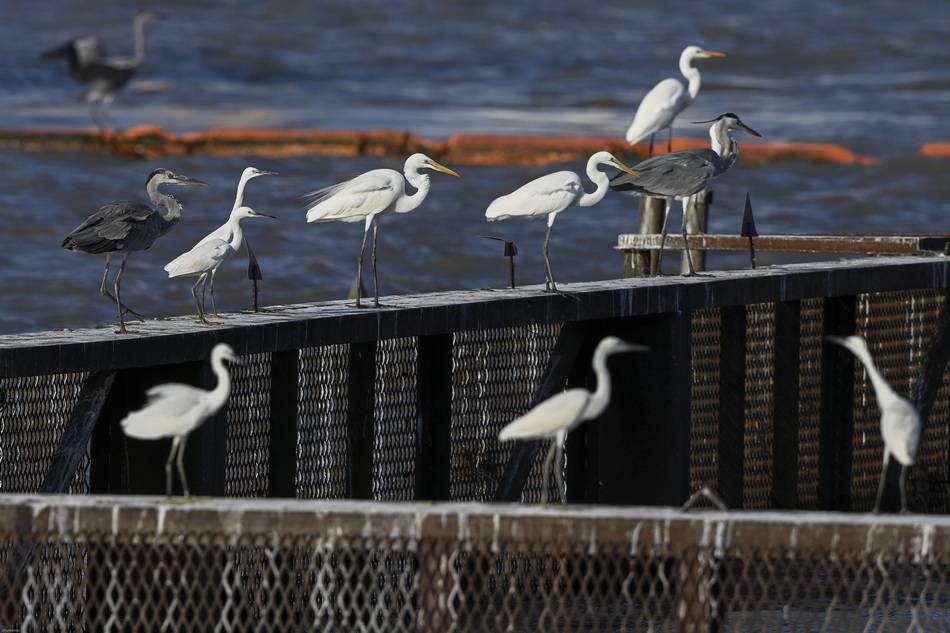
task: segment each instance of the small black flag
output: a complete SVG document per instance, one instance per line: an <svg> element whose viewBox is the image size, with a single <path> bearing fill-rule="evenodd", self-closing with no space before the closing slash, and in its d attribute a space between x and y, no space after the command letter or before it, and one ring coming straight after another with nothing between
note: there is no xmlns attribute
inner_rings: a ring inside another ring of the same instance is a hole
<svg viewBox="0 0 950 633"><path fill-rule="evenodd" d="M249 242L245 238L244 242L247 248L248 258L248 264L247 275L252 284L252 308L254 312L259 312L258 297L258 281L262 280L262 273L258 262Z"/></svg>
<svg viewBox="0 0 950 633"><path fill-rule="evenodd" d="M507 240L498 236L488 235L481 235L478 237L504 242L504 249L503 256L508 257L509 261L510 284L510 288L514 289L516 287L515 276L515 266L514 257L518 255L518 250L516 244L512 241Z"/></svg>
<svg viewBox="0 0 950 633"><path fill-rule="evenodd" d="M740 231L740 236L748 238L750 259L752 269L756 268L755 250L753 238L758 235L754 220L751 202L749 194L747 192L741 228Z"/></svg>

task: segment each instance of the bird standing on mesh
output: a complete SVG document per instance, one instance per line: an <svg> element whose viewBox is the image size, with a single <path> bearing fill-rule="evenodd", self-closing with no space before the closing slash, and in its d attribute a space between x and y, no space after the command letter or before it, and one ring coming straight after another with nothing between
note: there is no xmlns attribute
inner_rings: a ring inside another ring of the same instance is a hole
<svg viewBox="0 0 950 633"><path fill-rule="evenodd" d="M387 212L406 213L415 209L425 200L430 188L430 175L421 173L419 169L429 169L457 177L458 173L421 153L417 153L410 156L405 162L403 174L391 169L378 169L367 172L352 179L308 194L303 197L307 204L307 223L335 221L350 222L364 221L363 239L358 260L357 292L356 307L361 307L362 287L361 280L363 257L368 231L373 228L372 260L374 284L374 306L379 307L379 302L376 254L379 216ZM406 195L405 186L406 181L416 189L415 193Z"/></svg>
<svg viewBox="0 0 950 633"><path fill-rule="evenodd" d="M58 57L65 57L73 78L85 86L81 99L90 104L92 119L101 130L109 130L108 110L119 91L125 86L138 71L144 60L145 52L145 39L144 28L146 23L155 18L154 14L147 12L140 12L133 18L134 46L134 55L130 58L120 58L106 57L105 52L98 38L86 36L75 39L61 46L43 53L41 58L48 59Z"/></svg>
<svg viewBox="0 0 950 633"><path fill-rule="evenodd" d="M738 160L739 146L730 133L735 130L741 130L758 137L762 135L746 126L735 113L724 113L712 120L696 123L712 123L710 128L711 148L693 149L660 155L648 159L634 166L635 175L621 174L611 180L610 188L614 191L634 196L660 197L666 200L657 268L659 274L666 237L668 216L674 200L681 199L683 210L683 235L690 276L695 274L687 241L686 224L686 214L689 197L705 189L710 181L726 172Z"/></svg>
<svg viewBox="0 0 950 633"><path fill-rule="evenodd" d="M693 60L699 58L723 58L726 54L715 51L709 51L697 46L688 46L682 51L679 62L679 69L688 82L687 87L677 78L667 78L657 84L648 92L639 105L633 121L627 130L626 137L627 142L633 145L649 136L649 156L652 156L655 134L664 129L668 129L668 152L672 151L672 128L676 117L696 99L701 85L700 71L692 66Z"/></svg>
<svg viewBox="0 0 950 633"><path fill-rule="evenodd" d="M183 455L188 434L218 412L224 405L229 397L231 386L230 374L224 362L238 362L232 347L224 343L219 343L212 350L210 363L217 380L216 386L210 391L184 384L174 383L163 384L153 387L147 391L148 400L142 409L128 414L121 422L124 433L128 436L139 439L154 439L172 437L172 446L166 464L166 495L172 496L172 464L176 461L185 499L191 498L183 463Z"/></svg>
<svg viewBox="0 0 950 633"><path fill-rule="evenodd" d="M486 210L485 215L488 221L502 220L514 217L546 217L547 223L543 249L546 276L545 285L547 291L558 292L549 261L548 250L551 229L559 213L572 206L590 207L596 204L607 194L610 179L598 167L607 166L618 169L632 177L637 177L636 173L608 152L602 151L592 155L587 162L586 174L596 187L592 193L585 192L581 177L573 171L560 171L537 178L511 193L495 199Z"/></svg>
<svg viewBox="0 0 950 633"><path fill-rule="evenodd" d="M888 463L892 456L901 464L901 472L899 481L901 505L901 512L908 512L906 497L906 476L907 468L914 465L921 436L922 425L918 412L910 402L897 394L890 386L876 367L871 356L865 339L858 336L838 337L828 335L827 340L846 348L854 354L864 366L873 386L881 416L880 426L884 447L883 466L873 512L879 512L885 486Z"/></svg>
<svg viewBox="0 0 950 633"><path fill-rule="evenodd" d="M69 250L106 255L106 264L100 287L101 294L116 302L119 320L119 333L126 333L123 314L127 311L141 317L122 303L120 293L120 282L126 263L131 252L149 249L156 240L174 227L180 221L182 205L173 196L160 192L158 188L165 184L207 186L203 181L175 174L167 169L157 169L150 174L146 183L147 193L154 207L136 202L116 202L102 206L75 229L63 240L62 247ZM110 268L111 256L122 252L123 258L114 282L114 295L110 294L106 285ZM167 211L163 215L158 209L160 205Z"/></svg>
<svg viewBox="0 0 950 633"><path fill-rule="evenodd" d="M606 364L609 356L619 353L650 351L647 347L628 343L614 336L607 336L598 343L593 355L592 366L596 376L597 386L594 392L581 388L568 389L553 396L542 402L504 427L499 434L499 440L554 438L544 461L542 472L542 503L546 503L552 462L556 464L555 475L562 502L565 492L563 477L560 468L564 441L568 432L582 423L599 417L606 409L610 401L611 393L610 373Z"/></svg>

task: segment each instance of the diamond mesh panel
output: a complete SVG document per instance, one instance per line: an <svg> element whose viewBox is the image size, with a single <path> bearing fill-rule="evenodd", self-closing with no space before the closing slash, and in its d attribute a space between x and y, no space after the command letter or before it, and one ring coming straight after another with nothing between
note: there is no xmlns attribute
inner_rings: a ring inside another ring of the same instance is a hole
<svg viewBox="0 0 950 633"><path fill-rule="evenodd" d="M297 497L302 498L342 498L346 495L347 475L347 411L349 355L349 345L333 345L300 349L298 385L298 438Z"/></svg>
<svg viewBox="0 0 950 633"><path fill-rule="evenodd" d="M414 496L415 481L417 370L417 338L401 338L379 340L376 355L375 401L375 426L373 476L373 498L381 500L411 500Z"/></svg>
<svg viewBox="0 0 950 633"><path fill-rule="evenodd" d="M743 485L743 509L763 509L771 506L772 474L772 441L774 426L774 360L775 304L752 304L747 307L745 401L744 462Z"/></svg>
<svg viewBox="0 0 950 633"><path fill-rule="evenodd" d="M458 332L453 335L451 462L452 477L450 495L453 500L491 500L512 450L513 443L499 443L496 436L503 426L528 409L533 394L539 384L560 330L559 324ZM541 496L541 470L544 453L539 452L523 495L524 500L537 501Z"/></svg>
<svg viewBox="0 0 950 633"><path fill-rule="evenodd" d="M800 302L799 402L799 458L798 489L799 507L805 509L814 509L818 507L819 501L820 416L821 410L821 385L823 334L823 315L824 303L822 299L807 299Z"/></svg>
<svg viewBox="0 0 950 633"><path fill-rule="evenodd" d="M88 372L8 378L0 383L5 393L6 405L0 413L0 493L34 493L38 491L67 424ZM72 493L89 493L89 456L88 449L69 488Z"/></svg>
<svg viewBox="0 0 950 633"><path fill-rule="evenodd" d="M704 486L716 489L718 485L719 396L720 314L719 309L706 309L693 312L691 322L692 383L691 388L690 436L690 490L698 490Z"/></svg>
<svg viewBox="0 0 950 633"><path fill-rule="evenodd" d="M227 407L227 450L225 480L225 496L255 497L266 496L269 488L270 381L271 354L266 353L243 356L241 362L231 365L232 388Z"/></svg>

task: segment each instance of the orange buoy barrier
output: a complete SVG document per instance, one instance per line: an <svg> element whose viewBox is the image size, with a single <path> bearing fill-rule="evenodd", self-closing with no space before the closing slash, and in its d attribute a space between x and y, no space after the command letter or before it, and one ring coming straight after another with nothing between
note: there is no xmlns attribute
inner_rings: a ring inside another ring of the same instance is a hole
<svg viewBox="0 0 950 633"><path fill-rule="evenodd" d="M920 148L920 155L930 157L950 157L950 142L927 142Z"/></svg>
<svg viewBox="0 0 950 633"><path fill-rule="evenodd" d="M160 156L204 154L218 156L250 155L274 158L308 155L355 156L400 156L419 151L452 163L474 165L540 165L582 159L599 150L606 150L629 157L646 158L647 144L629 145L619 138L586 136L560 137L468 134L454 135L443 141L424 138L411 133L388 130L326 130L217 128L199 132L171 133L153 125L140 125L117 133L103 133L87 129L59 130L0 130L0 147L17 148L33 151L98 151L145 158L155 158ZM771 142L743 142L739 160L750 165L786 160L864 165L878 163L877 159L860 155L839 145L821 143ZM707 139L680 137L673 140L673 151L709 146ZM950 144L927 144L945 146L950 156Z"/></svg>

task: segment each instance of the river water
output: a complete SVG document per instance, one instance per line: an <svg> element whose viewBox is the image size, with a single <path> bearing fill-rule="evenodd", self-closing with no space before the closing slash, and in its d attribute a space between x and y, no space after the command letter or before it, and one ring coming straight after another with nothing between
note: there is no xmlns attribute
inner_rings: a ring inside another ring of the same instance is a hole
<svg viewBox="0 0 950 633"><path fill-rule="evenodd" d="M641 96L658 80L674 75L681 47L691 43L728 53L728 59L700 61L704 81L699 100L678 122L677 134L704 135L692 122L731 109L770 140L832 141L882 160L875 166L820 165L792 162L753 167L741 164L716 183L710 231L737 231L745 193L751 192L760 233L950 232L950 161L917 157L919 146L927 140L950 140L950 13L942 3L769 0L753 3L640 3L611 0L567 3L341 2L154 2L161 18L148 26L146 65L112 111L121 127L150 122L178 131L228 126L408 129L435 138L457 133L580 134L623 135ZM226 219L239 173L249 164L281 173L248 186L248 204L281 219L247 221L248 234L263 267L262 299L268 304L326 299L345 295L355 271L360 224L306 225L296 196L378 166L399 167L399 159L310 157L288 159L173 157L150 162L103 155L0 151L0 269L4 274L0 314L0 333L108 323L114 309L97 295L102 259L60 249L62 237L101 203L144 198L144 176L160 165L210 182L209 189L178 189L185 220L147 252L132 256L124 281L124 295L131 306L154 316L181 314L192 308L189 281L164 279L163 265ZM543 222L513 221L486 226L482 213L491 199L557 167L542 167L460 167L461 180L436 175L427 203L410 215L383 218L380 234L380 269L383 294L503 285L507 276L499 245L476 237L489 231L517 240L520 282L541 282ZM131 54L131 6L124 3L4 0L1 6L0 128L87 125L88 116L62 66L36 60L38 52L81 34L99 34L114 55ZM633 201L610 194L596 207L566 211L554 228L551 249L555 275L564 282L616 277L622 260L610 246L636 223ZM243 258L235 258L218 273L219 307L237 310L248 303ZM740 255L714 255L710 266L741 266ZM761 254L760 262L789 261L789 257Z"/></svg>

